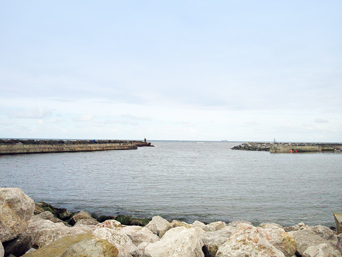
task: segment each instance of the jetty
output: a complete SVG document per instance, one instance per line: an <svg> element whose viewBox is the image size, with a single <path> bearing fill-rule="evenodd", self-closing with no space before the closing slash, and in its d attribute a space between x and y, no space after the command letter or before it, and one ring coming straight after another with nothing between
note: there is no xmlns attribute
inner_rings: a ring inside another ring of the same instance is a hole
<svg viewBox="0 0 342 257"><path fill-rule="evenodd" d="M293 153L314 152L342 152L342 143L298 143L272 142L274 143L266 142L247 142L231 148L231 149L236 150L260 151L268 151L271 153Z"/></svg>
<svg viewBox="0 0 342 257"><path fill-rule="evenodd" d="M146 139L143 141L115 140L55 140L33 139L0 139L0 155L21 154L49 153L68 152L78 152L95 151L118 150L134 150L140 147L147 147L145 146L154 147L151 143L146 141Z"/></svg>

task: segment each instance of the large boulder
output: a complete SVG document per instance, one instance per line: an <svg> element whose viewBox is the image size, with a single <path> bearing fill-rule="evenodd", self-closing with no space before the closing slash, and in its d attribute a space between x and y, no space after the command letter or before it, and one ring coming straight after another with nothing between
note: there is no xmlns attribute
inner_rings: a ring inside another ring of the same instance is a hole
<svg viewBox="0 0 342 257"><path fill-rule="evenodd" d="M338 239L336 233L336 232L325 226L319 225L315 226L314 226L311 228L313 232L329 242L331 246L336 247L336 246Z"/></svg>
<svg viewBox="0 0 342 257"><path fill-rule="evenodd" d="M119 253L118 252L118 257L131 257L133 253L134 254L138 252L138 251L137 247L133 244L132 240L126 235L122 233L119 231L107 228L101 228L97 227L93 232L94 235L99 238L106 240L116 247L118 249Z"/></svg>
<svg viewBox="0 0 342 257"><path fill-rule="evenodd" d="M215 231L207 231L203 233L201 233L201 238L204 244L203 250L205 254L206 257L215 257L219 247L225 243L229 238L236 228L231 226L225 226L225 227L219 230Z"/></svg>
<svg viewBox="0 0 342 257"><path fill-rule="evenodd" d="M12 254L14 256L21 256L23 255L32 247L31 242L31 238L25 233L18 235L18 237L14 239L3 243L3 246L6 253L6 256L8 256Z"/></svg>
<svg viewBox="0 0 342 257"><path fill-rule="evenodd" d="M4 249L2 244L0 241L0 257L4 257Z"/></svg>
<svg viewBox="0 0 342 257"><path fill-rule="evenodd" d="M341 257L341 255L339 251L335 247L331 245L329 241L323 238L313 230L310 228L294 231L289 232L289 233L295 240L297 244L297 250L303 257L305 252L306 256L315 256L317 256L315 255L309 255L311 254L320 252L327 253L329 257ZM319 246L318 248L316 247Z"/></svg>
<svg viewBox="0 0 342 257"><path fill-rule="evenodd" d="M323 244L309 246L304 252L302 256L305 257L332 257L337 255L331 254L331 250L328 244L322 243Z"/></svg>
<svg viewBox="0 0 342 257"><path fill-rule="evenodd" d="M337 240L338 240L336 245L336 249L341 253L342 256L342 234L340 234L337 236Z"/></svg>
<svg viewBox="0 0 342 257"><path fill-rule="evenodd" d="M27 228L26 236L31 238L31 245L37 248L51 243L63 237L67 236L81 234L86 233L90 233L95 229L90 226L86 226L70 227L66 226L62 223L55 223L49 220L42 219L36 215L29 221L28 230Z"/></svg>
<svg viewBox="0 0 342 257"><path fill-rule="evenodd" d="M124 227L119 221L111 219L112 220L107 220L103 222L96 225L96 227L101 227L113 229L119 229Z"/></svg>
<svg viewBox="0 0 342 257"><path fill-rule="evenodd" d="M172 222L168 224L166 228L161 231L160 230L159 236L162 237L169 229L177 227L182 227L191 228L191 225L188 224L184 222L176 220L173 220Z"/></svg>
<svg viewBox="0 0 342 257"><path fill-rule="evenodd" d="M209 231L216 231L221 229L225 227L226 226L228 225L225 222L221 221L216 221L218 222L213 222L207 225L206 226L204 229L204 230Z"/></svg>
<svg viewBox="0 0 342 257"><path fill-rule="evenodd" d="M283 229L287 232L302 230L312 229L311 228L311 227L302 222L299 223L293 226L286 227Z"/></svg>
<svg viewBox="0 0 342 257"><path fill-rule="evenodd" d="M127 235L131 239L133 243L137 246L144 242L149 243L153 243L160 240L160 238L145 227L135 226L128 226L121 229L120 232Z"/></svg>
<svg viewBox="0 0 342 257"><path fill-rule="evenodd" d="M165 233L161 240L150 244L146 246L145 251L145 255L152 257L179 257L183 256L192 257L204 257L204 254L202 250L203 243L200 237L200 230L196 228L175 227L169 230Z"/></svg>
<svg viewBox="0 0 342 257"><path fill-rule="evenodd" d="M219 247L216 256L219 257L232 257L245 256L280 257L291 256L295 254L296 250L296 244L292 237L287 234L283 229L277 227L267 228L255 227L251 225L245 223L241 223L236 226L236 230L232 234L225 244Z"/></svg>
<svg viewBox="0 0 342 257"><path fill-rule="evenodd" d="M46 211L42 212L34 216L38 217L42 219L49 220L55 223L57 223L62 222L64 225L71 226L67 224L69 223L64 222L60 219L56 218L50 211Z"/></svg>
<svg viewBox="0 0 342 257"><path fill-rule="evenodd" d="M87 225L97 225L99 222L91 216L88 212L83 211L77 212L79 213L74 214L70 221L70 224L73 225L78 224L76 223Z"/></svg>
<svg viewBox="0 0 342 257"><path fill-rule="evenodd" d="M150 222L146 225L146 229L147 228L155 234L159 236L161 232L167 229L170 224L170 222L159 216L154 216Z"/></svg>
<svg viewBox="0 0 342 257"><path fill-rule="evenodd" d="M54 207L51 205L44 202L39 202L35 204L35 210L34 214L38 214L44 211L48 211L52 213L55 217L57 217L62 220L65 221L71 218L73 215L72 213L68 211L64 208L58 208Z"/></svg>
<svg viewBox="0 0 342 257"><path fill-rule="evenodd" d="M293 237L288 234L283 228L283 227L277 224L273 223L264 223L259 226L259 227L263 228L265 233L266 237L270 243L278 249L282 251L282 252L286 257L290 257L294 255L297 249L297 245Z"/></svg>
<svg viewBox="0 0 342 257"><path fill-rule="evenodd" d="M21 189L17 188L0 188L0 241L4 242L8 241L17 237L17 235L23 232L27 229L28 221L32 216L34 212L35 206L33 199L26 195Z"/></svg>
<svg viewBox="0 0 342 257"><path fill-rule="evenodd" d="M81 257L91 257L95 256L100 257L116 257L119 251L111 244L107 241L102 239L97 238L91 234L81 234L79 235L71 236L67 236L60 239L35 251L30 252L25 254L24 257L45 257L49 256L58 257Z"/></svg>

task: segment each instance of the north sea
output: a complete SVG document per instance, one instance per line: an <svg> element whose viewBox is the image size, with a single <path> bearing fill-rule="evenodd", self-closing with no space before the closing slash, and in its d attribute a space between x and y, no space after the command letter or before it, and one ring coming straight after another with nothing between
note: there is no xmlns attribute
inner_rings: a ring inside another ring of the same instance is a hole
<svg viewBox="0 0 342 257"><path fill-rule="evenodd" d="M83 210L102 215L116 215L120 214L131 215L138 218L146 218L158 215L170 220L175 219L191 222L198 220L203 222L245 220L258 224L264 222L272 222L287 226L302 222L311 225L335 226L333 212L342 212L342 154L338 152L322 153L275 154L262 151L249 151L231 150L240 142L174 141L151 141L156 147L142 147L137 150L122 150L87 152L8 155L0 156L0 187L19 187L37 202L42 201L73 211Z"/></svg>

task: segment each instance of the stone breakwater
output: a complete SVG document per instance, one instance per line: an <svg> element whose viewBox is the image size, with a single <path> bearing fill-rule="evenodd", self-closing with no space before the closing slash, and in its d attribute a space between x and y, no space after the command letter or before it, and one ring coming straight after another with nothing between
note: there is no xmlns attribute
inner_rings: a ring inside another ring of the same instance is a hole
<svg viewBox="0 0 342 257"><path fill-rule="evenodd" d="M86 212L71 213L61 208L55 208L48 204L42 202L36 203L19 188L0 188L0 257L7 256L41 257L46 256L76 256L163 257L236 257L244 256L277 257L341 257L342 249L342 234L338 235L329 228L321 225L309 226L302 223L287 227L272 223L263 223L256 227L247 221L235 221L227 224L221 221L205 224L199 221L189 224L175 220L171 222L157 215L149 220L141 220L124 217L105 216L97 217Z"/></svg>
<svg viewBox="0 0 342 257"><path fill-rule="evenodd" d="M142 141L111 140L49 140L17 139L0 139L0 155L13 154L45 153L70 152L98 151L113 150L133 150L143 146L152 146L150 142Z"/></svg>
<svg viewBox="0 0 342 257"><path fill-rule="evenodd" d="M271 153L289 153L312 152L342 152L342 143L279 143L257 142L247 142L249 143L244 143L237 146L232 147L231 149L236 150L262 151L268 151Z"/></svg>

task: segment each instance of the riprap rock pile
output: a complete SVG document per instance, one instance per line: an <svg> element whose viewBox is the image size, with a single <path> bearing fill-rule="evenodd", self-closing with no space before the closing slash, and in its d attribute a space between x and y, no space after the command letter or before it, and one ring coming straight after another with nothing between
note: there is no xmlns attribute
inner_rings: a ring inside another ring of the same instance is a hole
<svg viewBox="0 0 342 257"><path fill-rule="evenodd" d="M36 206L31 198L26 195L19 188L0 188L0 257L12 255L13 256L35 257L46 256L77 256L162 257L215 257L261 256L266 257L293 257L297 256L312 257L341 257L342 245L342 238L329 228L322 226L308 226L303 223L290 227L283 227L277 224L269 223L264 223L256 227L246 221L235 221L228 224L221 221L205 224L199 221L189 224L175 220L170 222L157 215L145 226L127 226L114 219L110 219L100 222L85 211L72 215L74 225L62 220L57 216L68 211L61 209L57 212L44 211L41 204Z"/></svg>

